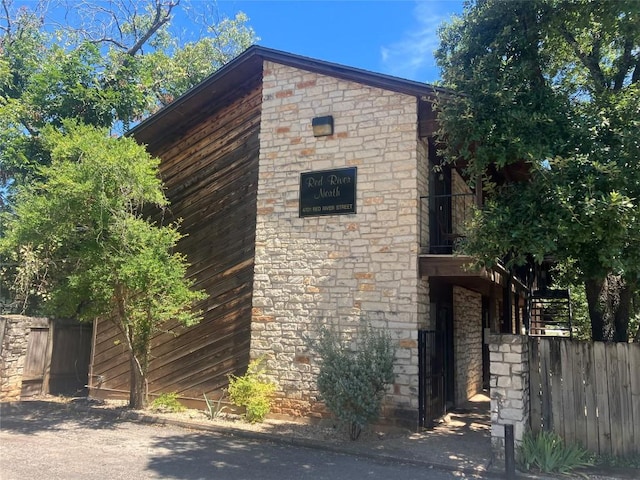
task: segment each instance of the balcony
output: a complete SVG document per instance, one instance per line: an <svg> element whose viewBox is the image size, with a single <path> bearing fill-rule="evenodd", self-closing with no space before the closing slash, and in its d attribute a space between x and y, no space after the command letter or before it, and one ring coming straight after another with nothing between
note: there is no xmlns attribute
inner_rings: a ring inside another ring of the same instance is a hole
<svg viewBox="0 0 640 480"><path fill-rule="evenodd" d="M428 197L420 197L421 207L421 223L420 228L421 236L420 241L421 253L428 254L450 255L455 252L457 243L464 237L465 225L471 218L475 202L475 194L471 193L443 195L435 195Z"/></svg>
<svg viewBox="0 0 640 480"><path fill-rule="evenodd" d="M456 248L465 235L465 225L471 219L476 202L476 197L474 193L464 193L448 195L435 195L427 197L421 197L420 226L420 241L421 253L419 257L420 275L437 278L489 295L493 285L507 285L509 274L501 265L497 265L490 269L473 270L469 268L470 260L468 256L457 254ZM518 282L519 287L524 287Z"/></svg>

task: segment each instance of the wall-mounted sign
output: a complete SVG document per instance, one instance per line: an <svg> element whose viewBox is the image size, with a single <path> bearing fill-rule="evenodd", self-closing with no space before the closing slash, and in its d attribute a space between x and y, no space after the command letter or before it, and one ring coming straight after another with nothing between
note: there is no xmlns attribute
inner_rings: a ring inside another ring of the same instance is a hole
<svg viewBox="0 0 640 480"><path fill-rule="evenodd" d="M300 217L323 215L347 214L356 212L356 167L301 173L300 182L300 194L299 213Z"/></svg>

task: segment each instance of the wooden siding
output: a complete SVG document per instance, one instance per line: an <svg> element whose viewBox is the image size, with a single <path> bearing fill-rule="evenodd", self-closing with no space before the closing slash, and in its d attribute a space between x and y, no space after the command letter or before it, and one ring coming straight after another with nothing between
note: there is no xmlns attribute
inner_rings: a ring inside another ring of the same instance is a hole
<svg viewBox="0 0 640 480"><path fill-rule="evenodd" d="M204 320L199 324L186 329L175 325L167 325L167 332L156 335L152 341L152 356L149 372L149 393L175 392L187 399L202 400L202 394L213 395L228 384L227 374L242 372L248 363L249 357L255 239L261 92L259 77L244 85L246 93L239 99L219 97L210 103L202 106L203 118L193 121L190 129L178 137L174 131L149 143L150 152L162 159L161 173L171 205L165 221L180 219L182 232L187 235L179 244L179 250L186 254L190 265L188 276L194 280L197 288L206 290L210 297L197 306L203 311ZM114 324L101 320L95 327L93 360L91 375L91 394L100 397L124 397L128 395L129 363L124 340Z"/></svg>

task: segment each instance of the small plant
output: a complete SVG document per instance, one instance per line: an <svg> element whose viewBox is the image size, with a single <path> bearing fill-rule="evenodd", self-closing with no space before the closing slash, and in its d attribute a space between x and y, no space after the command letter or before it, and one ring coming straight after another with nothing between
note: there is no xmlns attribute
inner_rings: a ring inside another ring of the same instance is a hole
<svg viewBox="0 0 640 480"><path fill-rule="evenodd" d="M276 385L265 379L264 373L263 358L251 361L248 366L247 372L242 376L229 375L229 384L228 391L231 402L240 407L245 407L245 420L252 422L262 422L271 409L272 397L275 391Z"/></svg>
<svg viewBox="0 0 640 480"><path fill-rule="evenodd" d="M178 401L178 396L176 392L172 392L170 393L164 393L158 396L152 403L150 407L152 411L163 413L172 413L184 411L185 407Z"/></svg>
<svg viewBox="0 0 640 480"><path fill-rule="evenodd" d="M317 379L319 393L328 409L343 423L348 426L350 438L355 441L359 436L363 427L379 417L383 398L387 388L394 380L393 367L395 352L390 336L368 325L358 331L356 349L351 349L334 329L326 326L321 327L316 341L310 341L310 347L320 356L320 369Z"/></svg>
<svg viewBox="0 0 640 480"><path fill-rule="evenodd" d="M203 396L207 406L207 410L208 410L207 414L210 420L216 419L221 417L223 413L226 409L226 406L222 405L222 402L225 397L224 390L223 392L215 403L213 400L208 398L204 392Z"/></svg>
<svg viewBox="0 0 640 480"><path fill-rule="evenodd" d="M561 437L554 432L542 431L535 435L526 431L518 448L518 462L521 468L526 471L537 470L541 472L566 474L575 469L593 465L592 454L579 445L567 445Z"/></svg>

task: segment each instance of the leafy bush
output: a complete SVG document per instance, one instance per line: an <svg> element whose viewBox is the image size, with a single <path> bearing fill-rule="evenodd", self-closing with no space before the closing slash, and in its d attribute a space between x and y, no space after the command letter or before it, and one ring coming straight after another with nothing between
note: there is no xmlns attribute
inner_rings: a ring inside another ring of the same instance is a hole
<svg viewBox="0 0 640 480"><path fill-rule="evenodd" d="M578 445L567 445L561 437L553 432L542 431L535 436L530 432L526 432L521 443L518 448L518 463L523 470L537 470L547 473L558 473L565 474L577 468L589 466L593 465L592 455L582 447Z"/></svg>
<svg viewBox="0 0 640 480"><path fill-rule="evenodd" d="M329 410L343 423L348 426L351 440L357 440L363 427L377 419L380 413L383 398L388 385L394 381L393 367L395 352L390 336L368 325L358 331L356 349L351 349L334 329L326 326L321 327L317 339L310 342L310 347L320 356L320 370L317 379L317 384L320 395Z"/></svg>
<svg viewBox="0 0 640 480"><path fill-rule="evenodd" d="M250 422L262 422L271 409L272 397L276 387L273 383L265 379L264 372L263 359L257 359L250 362L246 373L242 376L229 375L229 384L228 391L230 399L236 406L245 407L245 419Z"/></svg>
<svg viewBox="0 0 640 480"><path fill-rule="evenodd" d="M177 399L178 395L174 392L170 393L164 393L157 397L152 403L150 408L154 411L164 413L171 413L183 411L185 408Z"/></svg>

